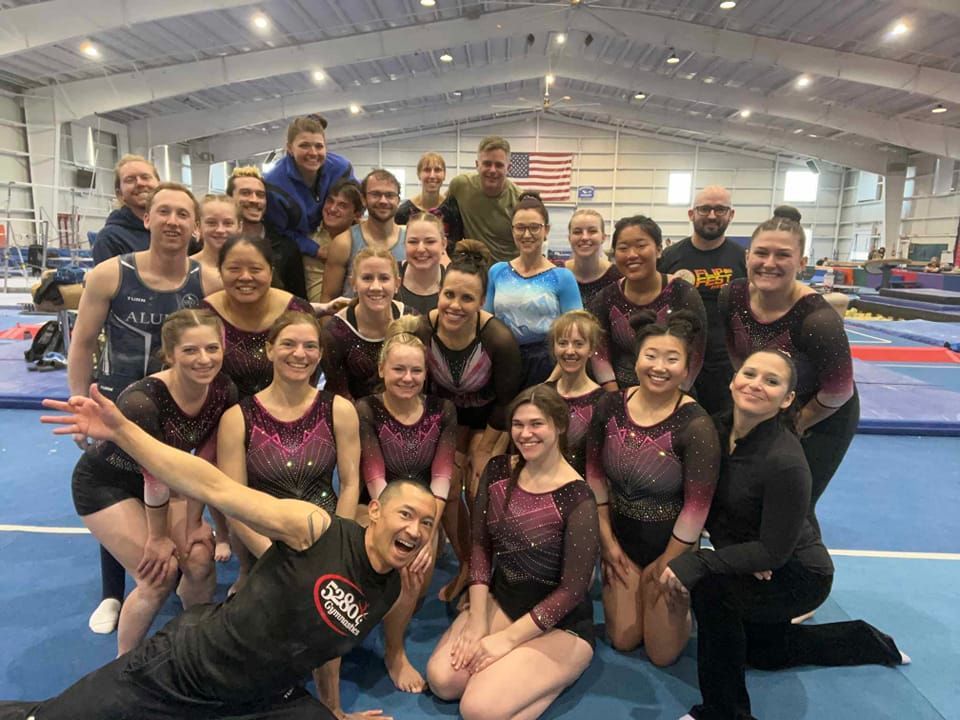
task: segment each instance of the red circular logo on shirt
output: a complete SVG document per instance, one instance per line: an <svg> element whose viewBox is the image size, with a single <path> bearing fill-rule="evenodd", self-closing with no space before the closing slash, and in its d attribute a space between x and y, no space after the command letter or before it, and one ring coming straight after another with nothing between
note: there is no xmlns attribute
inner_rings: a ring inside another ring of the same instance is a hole
<svg viewBox="0 0 960 720"><path fill-rule="evenodd" d="M342 636L358 637L369 609L369 605L361 588L341 575L335 574L328 574L317 578L314 589L314 597L315 605L323 621L336 633Z"/></svg>

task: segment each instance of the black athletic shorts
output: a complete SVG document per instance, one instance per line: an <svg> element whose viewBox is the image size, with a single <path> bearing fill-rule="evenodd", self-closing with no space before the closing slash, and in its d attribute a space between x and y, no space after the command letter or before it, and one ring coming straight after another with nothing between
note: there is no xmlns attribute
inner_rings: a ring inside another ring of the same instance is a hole
<svg viewBox="0 0 960 720"><path fill-rule="evenodd" d="M76 511L81 517L95 513L124 500L132 498L142 502L144 489L143 476L139 473L117 468L104 460L85 454L78 460L72 475L72 494Z"/></svg>

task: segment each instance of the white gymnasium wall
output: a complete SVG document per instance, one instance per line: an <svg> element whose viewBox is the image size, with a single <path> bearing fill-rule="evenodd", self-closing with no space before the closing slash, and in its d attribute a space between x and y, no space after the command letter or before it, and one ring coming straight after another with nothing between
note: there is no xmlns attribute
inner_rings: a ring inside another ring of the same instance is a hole
<svg viewBox="0 0 960 720"><path fill-rule="evenodd" d="M22 105L17 99L0 95L0 225L6 226L8 222L18 244L22 236L34 234L32 193L26 185L30 180L29 164L27 156L27 146ZM7 241L10 245L13 241L9 236Z"/></svg>
<svg viewBox="0 0 960 720"><path fill-rule="evenodd" d="M449 182L459 171L472 171L478 143L484 135L497 134L507 137L515 151L569 151L574 153L573 187L591 185L596 188L595 198L580 205L598 210L607 221L641 212L654 218L662 227L664 236L677 240L689 235L688 204L670 205L667 201L667 186L671 171L691 171L695 190L711 184L721 184L731 188L737 213L728 234L749 237L756 225L769 217L773 207L782 203L786 170L804 170L806 166L760 155L620 133L610 130L532 117L526 119L462 130L459 135L455 131L410 138L339 147L333 142L331 149L349 157L359 178L374 167L400 168L405 176L404 197L412 197L420 191L415 169L422 152L437 151L446 158ZM814 227L814 256L829 255L835 231L841 169L823 163L816 203L794 203L804 215L804 227ZM566 223L576 204L573 200L567 204L549 206L553 228L550 238L552 248L566 246Z"/></svg>
<svg viewBox="0 0 960 720"><path fill-rule="evenodd" d="M910 156L899 233L901 244L896 254L907 254L907 245L945 244L951 252L955 244L960 214L960 171L952 160L939 159L930 155L915 153ZM873 182L869 175L852 169L847 174L842 206L840 232L840 259L847 259L846 251L857 233L870 233L878 246L882 230L884 207L883 199L868 200L858 196L861 184Z"/></svg>

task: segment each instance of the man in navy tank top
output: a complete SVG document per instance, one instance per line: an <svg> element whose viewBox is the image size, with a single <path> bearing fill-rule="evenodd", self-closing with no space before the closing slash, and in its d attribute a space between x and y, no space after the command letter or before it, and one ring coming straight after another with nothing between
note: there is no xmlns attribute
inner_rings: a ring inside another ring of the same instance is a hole
<svg viewBox="0 0 960 720"><path fill-rule="evenodd" d="M66 413L43 420L61 425L57 434L75 434L116 443L152 475L175 490L216 508L274 541L236 594L222 604L193 606L132 651L83 678L60 695L45 702L0 703L0 720L128 720L136 717L157 720L207 720L212 718L306 720L350 718L339 706L339 658L359 644L392 607L416 603L424 577L408 567L433 534L436 503L428 488L412 481L393 481L369 507L370 525L365 529L353 521L335 517L306 501L275 498L235 482L204 460L161 443L123 416L113 403L92 387L90 397L72 397L69 402L46 400L44 406ZM301 687L314 668L322 667L315 677L322 704ZM370 711L354 717L373 717L379 711Z"/></svg>
<svg viewBox="0 0 960 720"><path fill-rule="evenodd" d="M168 314L180 309L198 306L204 295L199 262L188 259L188 245L197 225L199 209L196 199L186 186L173 183L160 183L146 201L143 223L150 236L148 249L110 258L98 264L86 276L68 358L68 383L72 395L86 395L94 373L94 359L101 330L105 331L106 343L100 356L98 386L104 394L115 399L125 387L161 369L158 355L161 325ZM103 634L115 630L125 590L125 573L123 567L101 547L102 602L90 617L90 630ZM85 441L77 438L78 445L85 450Z"/></svg>

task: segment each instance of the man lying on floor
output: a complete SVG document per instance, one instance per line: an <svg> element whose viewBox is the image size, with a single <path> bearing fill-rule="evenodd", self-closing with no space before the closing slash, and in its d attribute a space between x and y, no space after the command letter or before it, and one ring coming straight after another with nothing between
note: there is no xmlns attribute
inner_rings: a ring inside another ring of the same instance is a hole
<svg viewBox="0 0 960 720"><path fill-rule="evenodd" d="M279 500L236 483L206 461L162 444L127 419L93 386L90 398L74 397L67 402L45 400L44 405L65 414L43 417L42 422L62 424L56 434L77 434L115 443L136 459L146 471L175 490L213 506L275 541L261 558L240 591L222 604L192 607L132 651L78 681L59 696L44 702L0 703L0 720L131 720L142 718L178 720L234 719L309 720L351 717L339 708L339 658L356 646L396 603L416 602L424 575L407 567L431 537L436 504L429 490L414 482L392 482L370 506L370 525L366 530L354 522L331 516L313 504L296 500ZM301 687L314 667L322 705ZM356 717L381 716L377 710Z"/></svg>

